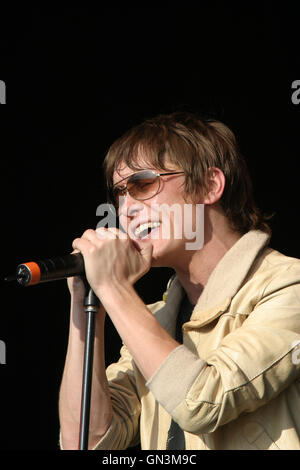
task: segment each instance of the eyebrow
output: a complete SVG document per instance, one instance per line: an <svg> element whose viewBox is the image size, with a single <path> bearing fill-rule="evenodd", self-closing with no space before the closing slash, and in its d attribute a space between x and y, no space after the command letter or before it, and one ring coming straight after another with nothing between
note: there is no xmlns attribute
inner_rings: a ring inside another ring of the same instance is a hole
<svg viewBox="0 0 300 470"><path fill-rule="evenodd" d="M137 172L133 172L135 173L132 173L129 175L121 179L117 182L112 185L112 187L114 187L118 185L123 181L127 179L131 176Z"/></svg>

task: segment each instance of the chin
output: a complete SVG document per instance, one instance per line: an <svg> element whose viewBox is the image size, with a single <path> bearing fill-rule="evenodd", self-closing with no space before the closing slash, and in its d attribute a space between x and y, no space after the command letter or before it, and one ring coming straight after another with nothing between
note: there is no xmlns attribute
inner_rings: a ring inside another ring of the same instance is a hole
<svg viewBox="0 0 300 470"><path fill-rule="evenodd" d="M182 247L181 243L177 240L157 238L153 239L150 237L146 237L142 239L132 238L133 242L138 249L141 249L150 243L153 247L151 266L154 267L165 267L172 268L175 260L182 256Z"/></svg>

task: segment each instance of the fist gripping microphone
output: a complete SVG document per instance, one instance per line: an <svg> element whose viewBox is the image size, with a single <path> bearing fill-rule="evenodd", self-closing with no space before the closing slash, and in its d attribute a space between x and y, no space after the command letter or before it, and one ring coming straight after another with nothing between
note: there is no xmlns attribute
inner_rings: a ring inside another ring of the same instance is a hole
<svg viewBox="0 0 300 470"><path fill-rule="evenodd" d="M75 253L64 256L55 258L24 263L17 266L15 275L6 277L4 280L9 281L15 280L22 286L31 286L39 283L58 280L73 276L79 276L85 274L84 261L82 253Z"/></svg>

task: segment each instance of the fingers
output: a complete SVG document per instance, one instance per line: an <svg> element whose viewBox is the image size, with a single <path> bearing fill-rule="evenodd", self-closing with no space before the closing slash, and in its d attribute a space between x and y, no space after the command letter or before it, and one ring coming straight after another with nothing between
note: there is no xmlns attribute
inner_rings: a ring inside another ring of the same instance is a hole
<svg viewBox="0 0 300 470"><path fill-rule="evenodd" d="M92 247L94 246L90 241L82 237L83 238L77 238L73 241L72 246L74 249L82 253L86 253L92 251Z"/></svg>
<svg viewBox="0 0 300 470"><path fill-rule="evenodd" d="M114 227L107 228L103 227L99 227L95 230L91 229L86 230L81 237L91 241L92 242L98 240L96 239L115 238L127 238L127 235L122 232L118 229Z"/></svg>
<svg viewBox="0 0 300 470"><path fill-rule="evenodd" d="M72 245L74 250L79 250L82 254L84 258L86 275L89 284L94 290L96 294L100 287L107 284L108 279L124 280L133 283L149 270L151 263L153 247L151 243L144 247L135 246L134 241L129 238L126 234L123 234L116 228L107 229L102 227L95 230L90 229L85 231L81 238L76 238Z"/></svg>
<svg viewBox="0 0 300 470"><path fill-rule="evenodd" d="M114 231L110 229L107 229L103 227L99 227L101 228L97 228L95 232L97 237L101 240L110 239L114 239L118 238L117 229Z"/></svg>
<svg viewBox="0 0 300 470"><path fill-rule="evenodd" d="M117 238L122 239L128 239L127 235L116 228L108 228L100 227L95 230L89 229L84 232L81 238L77 238L73 241L72 246L75 251L86 252L92 250L92 246L98 246L100 240L115 239Z"/></svg>
<svg viewBox="0 0 300 470"><path fill-rule="evenodd" d="M142 247L140 251L140 255L143 257L144 261L147 265L151 263L153 250L153 245L151 244L147 244L146 246Z"/></svg>
<svg viewBox="0 0 300 470"><path fill-rule="evenodd" d="M79 251L84 252L91 250L92 246L93 246L97 245L100 239L105 239L109 237L109 235L105 232L103 231L106 229L101 229L101 237L99 233L94 230L90 229L87 229L80 238L76 238L73 242L72 245L74 249Z"/></svg>
<svg viewBox="0 0 300 470"><path fill-rule="evenodd" d="M92 242L96 242L98 238L97 237L96 231L92 229L87 229L83 234L81 238L88 240Z"/></svg>
<svg viewBox="0 0 300 470"><path fill-rule="evenodd" d="M96 233L99 238L102 239L108 238L115 239L117 238L122 239L126 239L128 238L127 234L121 231L117 228L113 227L106 228L102 227L100 227L96 229Z"/></svg>

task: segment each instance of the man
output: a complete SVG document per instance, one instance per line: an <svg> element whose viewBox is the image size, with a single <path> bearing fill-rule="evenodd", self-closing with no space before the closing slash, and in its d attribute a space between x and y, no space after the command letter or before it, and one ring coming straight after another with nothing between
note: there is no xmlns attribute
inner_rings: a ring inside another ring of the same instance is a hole
<svg viewBox="0 0 300 470"><path fill-rule="evenodd" d="M102 304L96 328L89 449L125 449L140 442L143 449L300 449L300 363L297 346L300 341L300 263L298 259L289 258L268 247L270 232L266 220L254 203L251 184L245 163L239 152L234 135L224 124L213 120L204 120L187 113L175 113L148 120L128 132L114 143L107 154L105 162L109 191L116 208L123 231L113 228L86 231L81 238L74 240L73 247L84 255L87 279ZM61 445L64 450L78 447L82 368L84 344L83 284L75 278L68 281L72 300L69 342L60 395ZM167 266L175 270L163 299L149 306L145 305L134 289L134 283L152 267ZM104 325L106 311L123 340L120 360L105 371L104 344ZM203 235L202 243L191 244L191 234L196 239L200 231ZM167 212L162 209L174 205L180 210ZM203 209L203 217L197 218L198 207Z"/></svg>

